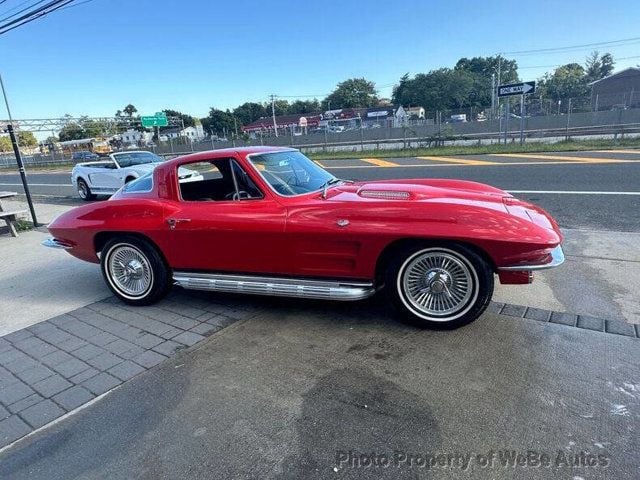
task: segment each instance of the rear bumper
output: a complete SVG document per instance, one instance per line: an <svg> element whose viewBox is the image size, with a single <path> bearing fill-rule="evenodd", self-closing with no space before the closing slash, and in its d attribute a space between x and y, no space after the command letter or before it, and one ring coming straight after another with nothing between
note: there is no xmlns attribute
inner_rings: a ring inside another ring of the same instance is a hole
<svg viewBox="0 0 640 480"><path fill-rule="evenodd" d="M560 244L550 252L551 256L551 261L547 263L541 264L519 265L513 266L499 267L498 270L501 271L531 271L547 269L556 267L564 263L565 259L564 253Z"/></svg>
<svg viewBox="0 0 640 480"><path fill-rule="evenodd" d="M59 249L63 249L68 250L72 248L72 246L55 238L48 238L42 242L42 245L46 247Z"/></svg>

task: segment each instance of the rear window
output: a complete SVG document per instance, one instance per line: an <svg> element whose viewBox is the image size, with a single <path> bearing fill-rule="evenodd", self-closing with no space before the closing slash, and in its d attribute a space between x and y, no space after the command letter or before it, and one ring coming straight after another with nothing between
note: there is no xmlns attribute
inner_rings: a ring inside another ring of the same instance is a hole
<svg viewBox="0 0 640 480"><path fill-rule="evenodd" d="M153 184L152 173L149 173L141 177L128 183L123 187L123 191L127 193L142 192L151 192Z"/></svg>

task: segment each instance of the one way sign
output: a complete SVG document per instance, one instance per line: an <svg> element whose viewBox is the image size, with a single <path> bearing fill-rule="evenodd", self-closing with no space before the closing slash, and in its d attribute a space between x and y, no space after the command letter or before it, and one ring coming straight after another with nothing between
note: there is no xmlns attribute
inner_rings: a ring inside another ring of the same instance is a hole
<svg viewBox="0 0 640 480"><path fill-rule="evenodd" d="M521 95L535 92L535 81L529 81L515 84L511 84L503 85L498 86L498 96L500 97L517 95Z"/></svg>

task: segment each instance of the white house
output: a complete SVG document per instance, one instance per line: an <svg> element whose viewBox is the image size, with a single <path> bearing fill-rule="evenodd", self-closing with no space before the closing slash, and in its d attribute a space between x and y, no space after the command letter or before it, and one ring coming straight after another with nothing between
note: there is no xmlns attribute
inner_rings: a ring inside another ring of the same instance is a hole
<svg viewBox="0 0 640 480"><path fill-rule="evenodd" d="M201 124L198 123L194 126L186 127L179 132L180 136L184 137L192 141L197 141L201 140L205 138L205 134L203 128Z"/></svg>
<svg viewBox="0 0 640 480"><path fill-rule="evenodd" d="M137 145L141 143L147 143L151 142L153 136L153 132L142 132L132 129L130 129L120 134L120 138L123 144L127 145Z"/></svg>
<svg viewBox="0 0 640 480"><path fill-rule="evenodd" d="M162 130L160 133L160 141L168 141L172 139L184 138L191 141L198 141L204 139L206 135L201 124L196 124L195 126L185 127L184 129L178 128L173 128Z"/></svg>

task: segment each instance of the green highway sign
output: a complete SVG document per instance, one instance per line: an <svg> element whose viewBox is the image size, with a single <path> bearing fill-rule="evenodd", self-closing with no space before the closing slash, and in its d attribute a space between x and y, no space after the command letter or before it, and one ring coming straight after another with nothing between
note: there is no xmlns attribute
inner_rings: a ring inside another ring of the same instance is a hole
<svg viewBox="0 0 640 480"><path fill-rule="evenodd" d="M164 127L168 126L168 120L165 114L164 115L163 111L161 115L157 114L153 116L142 116L141 121L142 127L148 128L151 127Z"/></svg>

